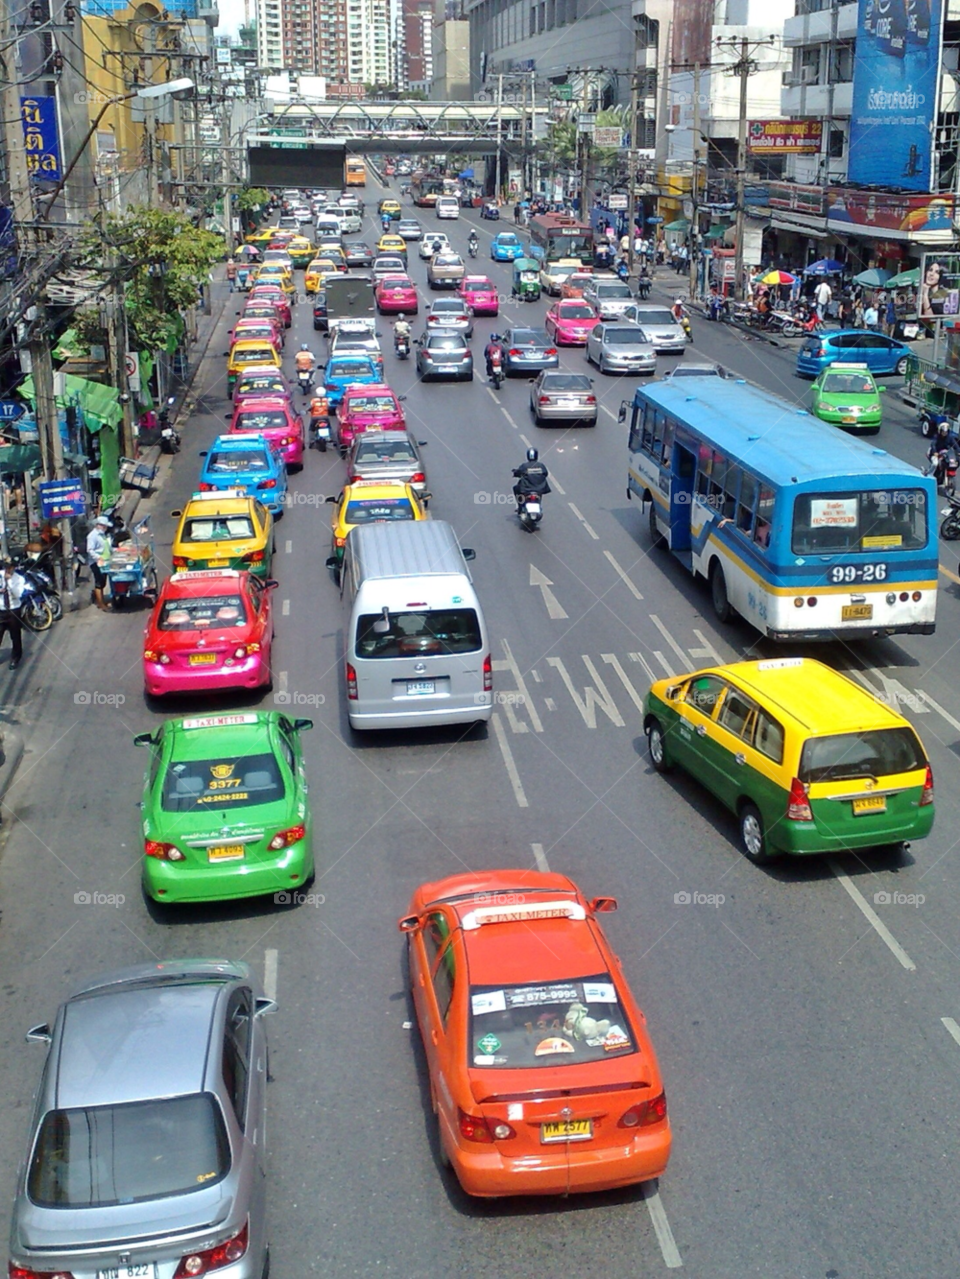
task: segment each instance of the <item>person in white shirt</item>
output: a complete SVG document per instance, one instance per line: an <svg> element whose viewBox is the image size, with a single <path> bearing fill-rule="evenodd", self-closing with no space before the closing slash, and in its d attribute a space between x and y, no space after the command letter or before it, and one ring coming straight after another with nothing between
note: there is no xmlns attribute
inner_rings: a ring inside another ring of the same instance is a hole
<svg viewBox="0 0 960 1279"><path fill-rule="evenodd" d="M16 572L12 562L6 559L3 563L3 571L0 577L0 644L6 632L10 633L12 648L12 656L9 666L10 671L16 669L22 658L22 625L20 613L22 594L26 586L24 578Z"/></svg>
<svg viewBox="0 0 960 1279"><path fill-rule="evenodd" d="M86 557L94 580L93 597L94 602L101 611L110 611L104 600L104 589L106 582L106 575L100 566L99 561L108 542L107 530L111 524L106 516L99 516L88 534L86 544Z"/></svg>
<svg viewBox="0 0 960 1279"><path fill-rule="evenodd" d="M815 292L815 302L817 314L821 322L825 321L827 308L832 298L832 290L826 280L822 280L817 286Z"/></svg>

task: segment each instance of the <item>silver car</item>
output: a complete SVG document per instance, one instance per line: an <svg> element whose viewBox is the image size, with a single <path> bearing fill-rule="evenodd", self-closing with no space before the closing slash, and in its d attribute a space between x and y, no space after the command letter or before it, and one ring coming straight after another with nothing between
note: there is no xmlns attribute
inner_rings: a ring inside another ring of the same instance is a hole
<svg viewBox="0 0 960 1279"><path fill-rule="evenodd" d="M431 305L426 318L428 332L440 327L453 329L462 333L469 338L473 335L473 316L467 304L461 298L449 298L435 300Z"/></svg>
<svg viewBox="0 0 960 1279"><path fill-rule="evenodd" d="M196 959L144 964L85 982L60 1008L54 1026L35 1026L26 1037L49 1046L14 1201L10 1242L11 1268L91 1279L171 1279L216 1271L218 1279L262 1279L267 1259L265 1124L267 1045L261 1016L276 1006L260 995L249 965L240 962Z"/></svg>
<svg viewBox="0 0 960 1279"><path fill-rule="evenodd" d="M601 320L622 318L625 312L633 303L634 299L627 285L616 279L596 278L584 289L583 300L593 306Z"/></svg>
<svg viewBox="0 0 960 1279"><path fill-rule="evenodd" d="M596 364L602 373L625 372L653 374L656 368L656 352L645 331L637 324L615 321L598 323L588 335L586 346L586 355L588 362Z"/></svg>
<svg viewBox="0 0 960 1279"><path fill-rule="evenodd" d="M572 420L596 425L598 412L596 396L593 389L593 380L589 376L558 371L542 371L532 384L530 396L530 407L536 426L545 421L556 420L568 421Z"/></svg>
<svg viewBox="0 0 960 1279"><path fill-rule="evenodd" d="M419 241L422 237L422 229L418 221L414 219L401 218L397 226L397 232L405 241Z"/></svg>
<svg viewBox="0 0 960 1279"><path fill-rule="evenodd" d="M682 353L687 347L687 338L684 329L678 324L669 308L655 303L635 303L625 309L622 318L630 320L642 326L657 353Z"/></svg>
<svg viewBox="0 0 960 1279"><path fill-rule="evenodd" d="M388 255L384 254L378 256L373 263L373 277L378 281L383 277L389 275L407 275L407 268L403 259L398 255Z"/></svg>
<svg viewBox="0 0 960 1279"><path fill-rule="evenodd" d="M384 431L366 431L356 437L348 463L349 484L359 480L371 480L409 483L420 495L427 490L426 472L419 450L427 441L418 441L406 431L388 430Z"/></svg>

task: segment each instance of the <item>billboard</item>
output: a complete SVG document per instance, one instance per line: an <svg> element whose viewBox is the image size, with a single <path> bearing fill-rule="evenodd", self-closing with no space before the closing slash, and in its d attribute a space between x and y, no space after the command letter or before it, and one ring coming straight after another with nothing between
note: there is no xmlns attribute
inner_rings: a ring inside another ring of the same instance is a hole
<svg viewBox="0 0 960 1279"><path fill-rule="evenodd" d="M20 98L24 140L28 170L32 180L56 183L61 180L62 170L56 97L43 95Z"/></svg>
<svg viewBox="0 0 960 1279"><path fill-rule="evenodd" d="M917 191L931 191L932 125L936 116L942 28L941 0L859 0L849 153L848 176L853 183L896 187Z"/></svg>
<svg viewBox="0 0 960 1279"><path fill-rule="evenodd" d="M823 120L804 119L800 120L782 120L770 120L750 121L748 128L748 147L751 153L759 155L786 154L820 154L823 129Z"/></svg>
<svg viewBox="0 0 960 1279"><path fill-rule="evenodd" d="M956 319L960 314L960 253L924 253L922 260L918 293L918 318L928 320L944 316Z"/></svg>

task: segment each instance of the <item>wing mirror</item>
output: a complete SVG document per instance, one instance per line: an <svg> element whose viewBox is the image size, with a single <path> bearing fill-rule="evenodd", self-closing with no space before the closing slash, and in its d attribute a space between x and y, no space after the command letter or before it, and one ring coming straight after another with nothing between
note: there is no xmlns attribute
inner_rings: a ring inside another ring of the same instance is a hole
<svg viewBox="0 0 960 1279"><path fill-rule="evenodd" d="M411 915L403 918L398 921L398 927L401 932L406 933L411 933L417 930L419 926L419 918L415 915Z"/></svg>
<svg viewBox="0 0 960 1279"><path fill-rule="evenodd" d="M588 908L591 913L612 913L618 910L618 903L616 898L612 897L597 897L588 902Z"/></svg>
<svg viewBox="0 0 960 1279"><path fill-rule="evenodd" d="M135 747L143 747L153 745L155 740L154 734L150 732L144 732L134 736L133 743Z"/></svg>
<svg viewBox="0 0 960 1279"><path fill-rule="evenodd" d="M309 718L297 718L292 725L297 732L311 731L314 726L314 721Z"/></svg>
<svg viewBox="0 0 960 1279"><path fill-rule="evenodd" d="M199 456L203 458L207 457L209 451L207 450L201 450L203 451L199 451Z"/></svg>
<svg viewBox="0 0 960 1279"><path fill-rule="evenodd" d="M476 559L476 551L472 548L461 548L462 554L465 561L472 561Z"/></svg>
<svg viewBox="0 0 960 1279"><path fill-rule="evenodd" d="M618 423L623 423L626 421L628 406L627 401L622 401L618 415Z"/></svg>
<svg viewBox="0 0 960 1279"><path fill-rule="evenodd" d="M172 518L178 518L182 516L183 512L179 509L176 509L172 511L171 510L170 514Z"/></svg>
<svg viewBox="0 0 960 1279"><path fill-rule="evenodd" d="M26 1042L41 1043L49 1044L52 1040L51 1027L47 1024L43 1023L30 1028L25 1035Z"/></svg>
<svg viewBox="0 0 960 1279"><path fill-rule="evenodd" d="M259 997L255 1000L254 1013L255 1018L264 1015L276 1012L278 1007L277 1002L272 999L264 997Z"/></svg>
<svg viewBox="0 0 960 1279"><path fill-rule="evenodd" d="M328 496L323 500L327 504L335 504L340 500L337 496L330 495L332 496Z"/></svg>
<svg viewBox="0 0 960 1279"><path fill-rule="evenodd" d="M337 569L339 566L339 562L337 557L334 555L326 558L325 565L328 569Z"/></svg>

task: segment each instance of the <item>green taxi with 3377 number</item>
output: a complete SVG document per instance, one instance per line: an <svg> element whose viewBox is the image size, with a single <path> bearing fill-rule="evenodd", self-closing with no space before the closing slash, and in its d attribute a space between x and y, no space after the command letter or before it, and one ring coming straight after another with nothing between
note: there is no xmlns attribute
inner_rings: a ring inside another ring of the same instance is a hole
<svg viewBox="0 0 960 1279"><path fill-rule="evenodd" d="M743 851L757 863L780 854L821 854L895 844L929 835L934 816L932 771L919 736L905 718L845 676L815 660L794 657L719 666L654 682L645 699L644 728L654 769L666 773L676 764L694 776L738 817Z"/></svg>
<svg viewBox="0 0 960 1279"><path fill-rule="evenodd" d="M157 902L183 903L298 892L313 877L312 824L300 734L313 726L310 719L291 719L279 712L249 711L166 720L156 732L137 735L134 742L151 750L145 779L141 814L144 849L142 873L145 892Z"/></svg>
<svg viewBox="0 0 960 1279"><path fill-rule="evenodd" d="M866 364L834 362L823 371L812 386L812 413L826 423L837 425L847 431L874 434L880 430L882 417L881 394L886 388L879 387Z"/></svg>

